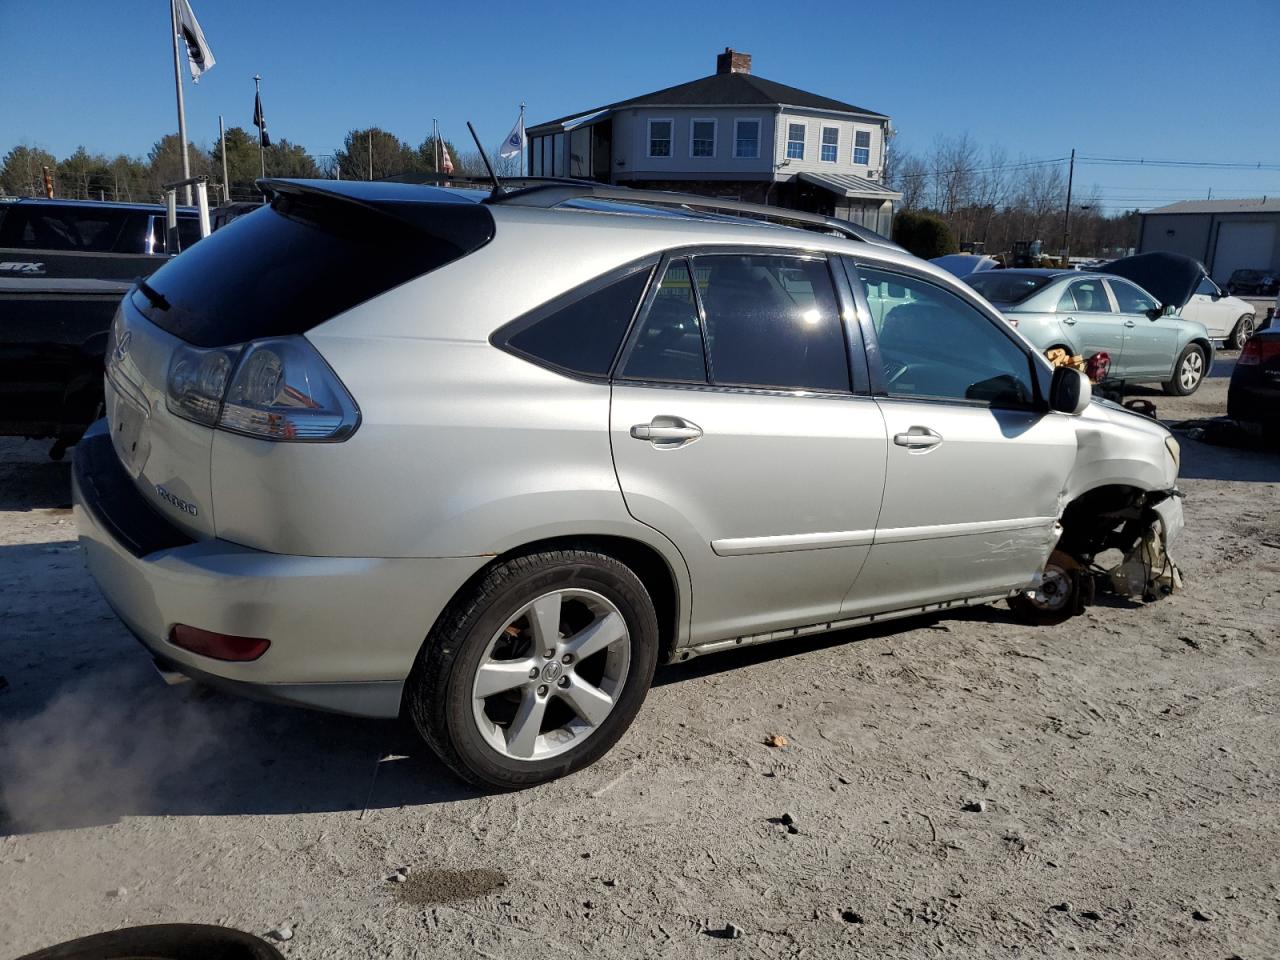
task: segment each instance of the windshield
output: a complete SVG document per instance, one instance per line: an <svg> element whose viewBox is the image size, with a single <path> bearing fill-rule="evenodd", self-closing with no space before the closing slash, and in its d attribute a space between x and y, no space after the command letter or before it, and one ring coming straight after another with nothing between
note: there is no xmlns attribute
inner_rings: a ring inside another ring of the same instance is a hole
<svg viewBox="0 0 1280 960"><path fill-rule="evenodd" d="M998 272L984 272L978 275L966 278L966 282L986 299L994 303L1016 304L1025 300L1052 281L1054 277L1041 275Z"/></svg>

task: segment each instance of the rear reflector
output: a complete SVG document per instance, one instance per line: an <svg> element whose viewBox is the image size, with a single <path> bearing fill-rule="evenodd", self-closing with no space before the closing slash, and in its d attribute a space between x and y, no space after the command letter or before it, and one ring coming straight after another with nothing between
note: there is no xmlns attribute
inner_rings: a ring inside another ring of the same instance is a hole
<svg viewBox="0 0 1280 960"><path fill-rule="evenodd" d="M270 645L268 639L233 636L208 631L182 624L176 624L170 631L169 642L178 647L203 656L226 661L254 661L264 654Z"/></svg>

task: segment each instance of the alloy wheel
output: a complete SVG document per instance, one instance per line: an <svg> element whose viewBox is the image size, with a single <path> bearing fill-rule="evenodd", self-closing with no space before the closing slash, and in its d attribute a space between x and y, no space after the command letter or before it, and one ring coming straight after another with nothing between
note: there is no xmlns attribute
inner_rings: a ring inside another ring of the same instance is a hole
<svg viewBox="0 0 1280 960"><path fill-rule="evenodd" d="M571 588L544 594L522 606L490 640L472 681L473 716L480 734L492 749L513 760L536 761L552 758L582 743L609 718L626 682L631 660L631 642L626 622L616 605L595 591Z"/></svg>
<svg viewBox="0 0 1280 960"><path fill-rule="evenodd" d="M1203 376L1204 368L1204 358L1198 350L1191 350L1185 357L1179 371L1179 379L1181 387L1188 392L1192 391L1198 384Z"/></svg>

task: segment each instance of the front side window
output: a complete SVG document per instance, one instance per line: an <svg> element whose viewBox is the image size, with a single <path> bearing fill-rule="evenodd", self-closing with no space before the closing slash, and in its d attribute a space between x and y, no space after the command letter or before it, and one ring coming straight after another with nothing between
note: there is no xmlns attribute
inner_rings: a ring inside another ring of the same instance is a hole
<svg viewBox="0 0 1280 960"><path fill-rule="evenodd" d="M847 393L850 388L846 348L834 289L826 260L774 255L707 255L694 258L693 265L706 316L706 336L711 382L720 385Z"/></svg>
<svg viewBox="0 0 1280 960"><path fill-rule="evenodd" d="M805 136L806 128L803 123L788 123L788 134L786 156L789 159L803 160L805 153Z"/></svg>
<svg viewBox="0 0 1280 960"><path fill-rule="evenodd" d="M706 379L703 338L692 278L686 260L671 261L665 272L638 334L624 363L621 375L626 379L705 383Z"/></svg>
<svg viewBox="0 0 1280 960"><path fill-rule="evenodd" d="M759 157L760 135L760 120L736 120L735 125L735 138L734 157L742 159L754 159Z"/></svg>
<svg viewBox="0 0 1280 960"><path fill-rule="evenodd" d="M855 165L869 165L870 146L871 136L870 132L865 130L855 131L853 161Z"/></svg>
<svg viewBox="0 0 1280 960"><path fill-rule="evenodd" d="M967 401L1007 407L1030 407L1035 397L1029 356L989 318L959 296L920 278L860 267L856 269L867 296L880 351L887 392L894 397Z"/></svg>
<svg viewBox="0 0 1280 960"><path fill-rule="evenodd" d="M698 157L709 158L715 156L717 122L713 119L695 119L691 121L690 140L691 145L690 152L691 157Z"/></svg>
<svg viewBox="0 0 1280 960"><path fill-rule="evenodd" d="M569 372L598 377L607 376L651 273L651 268L640 268L602 286L596 281L587 285L587 291L573 291L509 324L494 334L494 343L531 359Z"/></svg>
<svg viewBox="0 0 1280 960"><path fill-rule="evenodd" d="M1070 285L1069 292L1075 305L1075 309L1082 312L1101 313L1113 313L1111 305L1102 281L1098 279L1087 280L1077 281ZM1062 309L1061 303L1059 309Z"/></svg>
<svg viewBox="0 0 1280 960"><path fill-rule="evenodd" d="M672 144L672 120L649 120L648 125L648 156L652 158L661 157L670 157Z"/></svg>
<svg viewBox="0 0 1280 960"><path fill-rule="evenodd" d="M823 127L820 157L821 162L834 163L838 160L839 129L835 127Z"/></svg>
<svg viewBox="0 0 1280 960"><path fill-rule="evenodd" d="M1149 295L1134 285L1126 281L1113 279L1109 281L1117 302L1120 314L1145 314L1159 308L1155 300Z"/></svg>

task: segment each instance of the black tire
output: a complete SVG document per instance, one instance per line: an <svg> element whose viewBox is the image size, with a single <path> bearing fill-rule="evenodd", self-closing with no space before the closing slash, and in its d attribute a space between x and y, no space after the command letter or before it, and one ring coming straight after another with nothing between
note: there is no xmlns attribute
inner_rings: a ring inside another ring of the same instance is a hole
<svg viewBox="0 0 1280 960"><path fill-rule="evenodd" d="M1174 366L1172 379L1163 383L1162 388L1165 394L1173 396L1188 396L1196 392L1203 382L1205 375L1206 357L1204 349L1197 344L1191 343L1186 346L1179 356ZM1194 362L1188 359L1193 354L1197 354L1200 373L1199 378L1189 385L1184 385L1182 378L1184 365Z"/></svg>
<svg viewBox="0 0 1280 960"><path fill-rule="evenodd" d="M228 928L202 924L161 924L130 928L80 938L26 955L18 960L198 960L283 960L282 954L268 943L247 933Z"/></svg>
<svg viewBox="0 0 1280 960"><path fill-rule="evenodd" d="M1255 331L1256 318L1254 314L1245 314L1239 318L1227 341L1227 348L1233 350L1240 350Z"/></svg>
<svg viewBox="0 0 1280 960"><path fill-rule="evenodd" d="M1089 575L1074 558L1062 551L1056 549L1050 556L1043 572L1048 582L1056 585L1057 589L1052 592L1050 597L1042 601L1023 593L1010 598L1008 604L1013 613L1021 620L1029 625L1044 626L1059 624L1082 612L1084 608L1093 599L1092 580Z"/></svg>
<svg viewBox="0 0 1280 960"><path fill-rule="evenodd" d="M440 759L465 781L489 790L514 790L540 784L584 768L602 757L623 735L638 712L652 682L659 652L659 633L654 604L643 583L630 568L612 556L581 548L518 555L490 568L443 611L427 637L405 687L405 707L419 733ZM574 588L593 591L611 601L626 622L630 645L630 664L609 716L578 745L544 760L518 760L504 755L484 741L472 710L472 683L490 640L522 606L550 591Z"/></svg>

